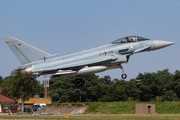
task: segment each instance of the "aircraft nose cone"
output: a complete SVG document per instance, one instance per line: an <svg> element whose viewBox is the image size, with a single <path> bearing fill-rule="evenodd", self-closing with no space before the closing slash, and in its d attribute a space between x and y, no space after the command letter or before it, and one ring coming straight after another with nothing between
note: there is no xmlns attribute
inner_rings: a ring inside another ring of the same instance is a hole
<svg viewBox="0 0 180 120"><path fill-rule="evenodd" d="M155 49L154 47L155 50L163 48L169 46L173 44L175 44L175 42L163 41L157 40L153 40L153 41L155 45Z"/></svg>

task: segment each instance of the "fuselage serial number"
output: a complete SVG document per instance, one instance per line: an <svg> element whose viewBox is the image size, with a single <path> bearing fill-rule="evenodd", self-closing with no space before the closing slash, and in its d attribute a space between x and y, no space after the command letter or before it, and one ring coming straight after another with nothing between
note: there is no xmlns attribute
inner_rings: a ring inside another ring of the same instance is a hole
<svg viewBox="0 0 180 120"><path fill-rule="evenodd" d="M113 50L109 50L107 51L99 52L99 56L103 55L112 54L113 54Z"/></svg>

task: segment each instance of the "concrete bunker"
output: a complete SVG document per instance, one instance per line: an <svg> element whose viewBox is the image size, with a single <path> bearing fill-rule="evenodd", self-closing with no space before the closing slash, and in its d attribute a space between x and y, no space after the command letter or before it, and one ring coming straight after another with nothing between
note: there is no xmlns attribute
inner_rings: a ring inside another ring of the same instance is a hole
<svg viewBox="0 0 180 120"><path fill-rule="evenodd" d="M139 103L136 103L135 107L136 113L137 114L154 114L155 112L155 104Z"/></svg>

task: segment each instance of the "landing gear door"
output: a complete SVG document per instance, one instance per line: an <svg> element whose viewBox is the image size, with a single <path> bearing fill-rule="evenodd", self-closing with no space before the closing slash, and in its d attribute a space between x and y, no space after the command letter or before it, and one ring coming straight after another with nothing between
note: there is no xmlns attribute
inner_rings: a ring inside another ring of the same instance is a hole
<svg viewBox="0 0 180 120"><path fill-rule="evenodd" d="M127 62L127 58L126 55L122 55L118 57L118 61Z"/></svg>
<svg viewBox="0 0 180 120"><path fill-rule="evenodd" d="M127 56L126 55L122 55L118 57L118 59L114 62L116 63L120 63L118 62L122 63L126 63L127 61Z"/></svg>

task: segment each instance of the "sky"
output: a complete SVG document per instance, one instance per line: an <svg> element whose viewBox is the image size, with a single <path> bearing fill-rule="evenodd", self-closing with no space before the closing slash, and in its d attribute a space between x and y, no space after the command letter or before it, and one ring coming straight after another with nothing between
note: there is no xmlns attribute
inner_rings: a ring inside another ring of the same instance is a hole
<svg viewBox="0 0 180 120"><path fill-rule="evenodd" d="M155 51L135 54L129 58L130 59L128 63L123 65L125 72L128 76L126 80L136 78L139 73L154 72L160 71L168 68L171 73L173 73L177 70L180 70L180 46L180 0L0 0L0 66L0 76L4 77L9 76L14 69L21 64L6 44L3 39L8 36L12 36L51 54L57 54L61 56L93 48L107 44L119 38L131 35L136 35L156 40L172 41L177 44ZM108 74L112 79L116 78L120 79L122 73L121 69L115 69L95 74L103 77ZM44 79L43 77L39 77L38 80Z"/></svg>

